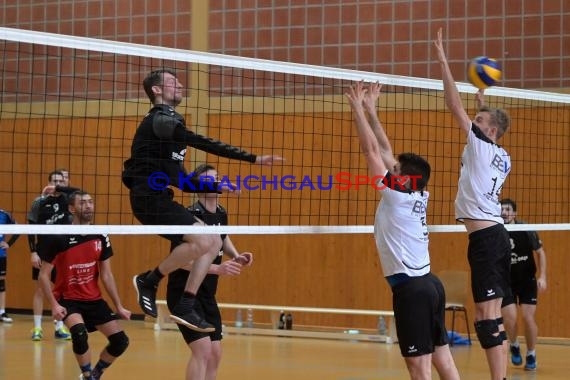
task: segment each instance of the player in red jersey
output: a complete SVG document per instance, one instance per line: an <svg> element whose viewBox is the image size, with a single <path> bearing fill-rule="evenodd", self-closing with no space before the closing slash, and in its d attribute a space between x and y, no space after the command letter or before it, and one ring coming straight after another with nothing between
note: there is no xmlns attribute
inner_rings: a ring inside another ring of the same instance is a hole
<svg viewBox="0 0 570 380"><path fill-rule="evenodd" d="M39 279L44 293L48 297L54 318L63 320L71 333L74 352L82 373L82 378L86 380L98 380L105 369L128 348L129 340L117 318L130 319L131 312L122 306L111 268L110 259L113 254L109 238L105 235L49 235L41 243L39 255L43 262L40 271ZM88 193L77 191L69 196L69 209L73 217L73 224L88 225L92 223L94 215L94 201ZM101 352L99 360L94 368L91 367L91 351L88 344L88 332L98 330L107 337L109 343ZM115 307L116 315L102 297L98 282L99 276ZM53 289L50 279L51 270L55 267L57 272L56 280Z"/></svg>

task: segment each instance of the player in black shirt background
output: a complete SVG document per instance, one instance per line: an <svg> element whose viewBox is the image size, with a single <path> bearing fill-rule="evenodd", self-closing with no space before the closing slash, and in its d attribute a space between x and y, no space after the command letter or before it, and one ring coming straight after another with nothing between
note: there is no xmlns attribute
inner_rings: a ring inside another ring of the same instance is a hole
<svg viewBox="0 0 570 380"><path fill-rule="evenodd" d="M221 341L222 337L222 321L216 298L216 294L219 276L224 275L236 276L240 274L243 265L251 266L254 256L249 252L239 253L228 235L223 234L221 238L221 245L217 247L219 252L211 264L207 274L198 291L196 301L197 307L204 316L206 321L215 327L215 331L208 333L193 331L184 325L178 324L178 328L181 332L192 353L186 369L186 379L198 380L215 379L222 355ZM229 220L225 209L219 203L219 193L203 193L198 195L198 201L187 208L190 212L207 225L227 225ZM187 279L192 269L191 267L179 269L169 274L167 290L167 302L170 309L174 309L183 293ZM217 172L212 165L203 164L196 168L196 176L207 176L212 180L217 178ZM229 256L231 260L222 261L222 254Z"/></svg>
<svg viewBox="0 0 570 380"><path fill-rule="evenodd" d="M508 339L510 344L511 360L512 364L518 366L522 364L522 358L519 343L517 337L517 304L519 304L524 324L524 332L527 349L525 370L536 370L536 354L535 350L537 341L538 329L535 318L538 291L545 291L547 287L546 269L547 265L546 255L541 241L535 231L509 231L511 250L511 282L512 296L503 298L502 311ZM517 215L517 206L514 200L508 199L501 200L502 216L506 224L524 224L524 222L516 219ZM537 276L537 267L534 257L535 252L538 258L539 275Z"/></svg>
<svg viewBox="0 0 570 380"><path fill-rule="evenodd" d="M28 214L28 224L71 224L72 218L68 208L68 194L79 189L69 187L69 176L66 178L61 171L56 170L48 174L48 184L43 190L41 196L37 197L32 203L30 212ZM33 297L33 313L34 325L31 339L35 341L39 341L43 339L42 321L43 307L43 293L38 281L38 277L41 264L41 260L38 254L38 247L41 243L42 235L28 235L28 240L31 254L32 274L32 279L37 282ZM54 335L56 339L61 339L68 340L72 338L61 321L57 321L55 327ZM52 274L52 281L55 281L55 270Z"/></svg>
<svg viewBox="0 0 570 380"><path fill-rule="evenodd" d="M196 134L186 128L185 120L175 109L183 99L183 87L172 70L162 69L152 72L143 80L143 87L153 106L138 127L133 140L130 158L124 162L123 183L130 189L130 200L134 215L143 225L192 225L201 223L182 205L173 200L173 191L170 186L189 192L197 191L195 187L188 183L179 183L180 173L185 175L184 160L188 146L219 156L268 166L283 159L279 155L256 156L231 145ZM164 276L193 261L193 269L188 279L185 291L177 305L173 308L171 317L177 322L197 331L206 332L214 332L214 327L206 322L195 309L195 299L197 291L205 276L222 243L219 236L190 234L181 235L163 235L177 246L155 269L135 276L133 280L138 296L139 305L146 314L156 317L156 290L159 282ZM228 187L218 188L219 183L215 183L211 191L234 191ZM162 179L154 177L159 172L164 173Z"/></svg>

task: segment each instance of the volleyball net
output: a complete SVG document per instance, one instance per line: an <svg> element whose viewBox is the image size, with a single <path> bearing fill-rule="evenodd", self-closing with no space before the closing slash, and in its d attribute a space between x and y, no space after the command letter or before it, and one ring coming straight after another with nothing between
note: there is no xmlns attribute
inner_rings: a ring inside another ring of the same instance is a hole
<svg viewBox="0 0 570 380"><path fill-rule="evenodd" d="M0 206L24 222L31 203L48 181L48 173L57 168L68 168L72 185L95 195L97 225L89 227L96 232L139 234L173 232L176 226L139 226L132 215L127 190L120 181L124 161L130 157L131 144L136 128L151 106L141 85L146 74L158 68L174 69L185 88L185 98L177 108L191 130L258 154L275 154L286 158L283 164L266 167L228 160L189 148L185 165L190 173L200 162L214 165L220 176L241 187L240 197L224 196L221 201L229 212L231 226L215 230L236 233L289 233L370 232L379 197L368 175L365 160L361 154L345 92L355 81L380 82L383 86L377 110L396 153L415 152L427 158L432 166L428 223L433 231L455 231L454 203L464 139L444 104L441 80L407 77L247 58L5 28L0 28L0 74L2 78L0 101ZM570 218L570 95L496 87L486 90L487 104L507 109L512 119L512 129L501 141L512 156L512 169L501 195L518 200L525 216L538 229L567 229ZM465 82L457 84L469 113L476 114L475 88ZM17 226L5 231L25 233L55 233L45 226ZM186 205L194 202L193 196L179 192L176 199Z"/></svg>

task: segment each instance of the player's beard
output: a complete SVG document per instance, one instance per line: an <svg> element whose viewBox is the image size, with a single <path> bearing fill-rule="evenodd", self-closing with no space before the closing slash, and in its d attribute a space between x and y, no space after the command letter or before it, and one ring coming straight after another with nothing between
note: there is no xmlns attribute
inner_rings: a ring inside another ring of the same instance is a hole
<svg viewBox="0 0 570 380"><path fill-rule="evenodd" d="M87 225L92 223L94 216L94 212L90 211L89 212L85 212L80 215L80 223L83 224Z"/></svg>

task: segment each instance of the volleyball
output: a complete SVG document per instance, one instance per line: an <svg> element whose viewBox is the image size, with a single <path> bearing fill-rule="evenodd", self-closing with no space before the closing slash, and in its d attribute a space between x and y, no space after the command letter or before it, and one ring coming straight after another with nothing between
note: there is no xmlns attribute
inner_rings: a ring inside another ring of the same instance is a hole
<svg viewBox="0 0 570 380"><path fill-rule="evenodd" d="M501 78L502 73L500 63L494 59L483 56L475 58L470 62L467 73L468 80L477 88L482 89L495 85Z"/></svg>

